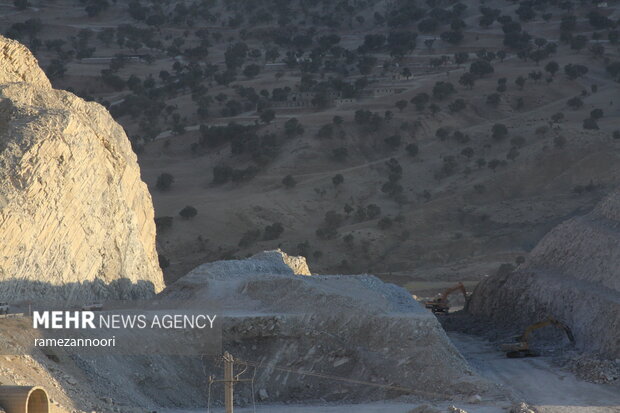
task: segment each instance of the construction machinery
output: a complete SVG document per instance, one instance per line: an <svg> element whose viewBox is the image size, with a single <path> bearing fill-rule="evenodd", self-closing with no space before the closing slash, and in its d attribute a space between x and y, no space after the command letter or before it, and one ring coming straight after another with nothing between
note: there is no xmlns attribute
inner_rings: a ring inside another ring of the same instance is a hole
<svg viewBox="0 0 620 413"><path fill-rule="evenodd" d="M508 358L536 357L540 354L530 349L528 340L532 332L538 329L548 326L553 326L563 330L566 334L570 342L574 344L575 340L570 328L563 323L548 315L544 320L535 323L527 327L522 335L516 338L517 343L501 344L502 351L505 351Z"/></svg>
<svg viewBox="0 0 620 413"><path fill-rule="evenodd" d="M425 302L425 307L430 310L435 314L448 314L450 306L449 308L448 296L453 293L459 291L463 294L466 304L467 304L469 296L462 282L460 282L455 285L447 289L437 296L435 299Z"/></svg>

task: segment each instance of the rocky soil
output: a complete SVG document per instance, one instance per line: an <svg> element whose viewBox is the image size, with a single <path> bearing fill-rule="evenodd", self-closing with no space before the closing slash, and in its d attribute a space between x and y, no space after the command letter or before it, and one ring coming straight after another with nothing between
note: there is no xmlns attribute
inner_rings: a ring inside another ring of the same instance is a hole
<svg viewBox="0 0 620 413"><path fill-rule="evenodd" d="M0 36L0 239L0 299L14 303L19 300L72 302L83 303L97 299L146 297L160 291L164 286L155 248L155 230L152 201L146 186L141 179L135 155L123 130L100 104L86 102L70 93L53 89L32 55L23 45Z"/></svg>

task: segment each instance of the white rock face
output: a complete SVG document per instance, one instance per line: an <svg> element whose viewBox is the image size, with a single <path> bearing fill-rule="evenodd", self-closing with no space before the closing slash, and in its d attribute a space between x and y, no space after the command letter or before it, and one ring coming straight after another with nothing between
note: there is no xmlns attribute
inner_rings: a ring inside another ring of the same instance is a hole
<svg viewBox="0 0 620 413"><path fill-rule="evenodd" d="M295 256L289 255L279 249L271 251L265 251L252 256L255 261L263 260L266 261L271 261L278 266L282 264L285 266L290 268L295 275L312 275L306 261L305 257L301 256Z"/></svg>
<svg viewBox="0 0 620 413"><path fill-rule="evenodd" d="M53 89L31 53L21 44L0 36L0 239L0 299L15 301L25 299L82 302L96 299L146 297L163 289L164 284L155 249L155 230L152 202L146 186L141 180L136 157L123 130L100 104L86 102L70 93Z"/></svg>

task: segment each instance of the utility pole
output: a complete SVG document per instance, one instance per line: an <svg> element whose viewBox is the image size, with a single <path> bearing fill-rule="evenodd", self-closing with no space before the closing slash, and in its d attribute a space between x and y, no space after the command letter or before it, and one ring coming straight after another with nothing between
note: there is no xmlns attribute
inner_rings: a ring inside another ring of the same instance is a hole
<svg viewBox="0 0 620 413"><path fill-rule="evenodd" d="M245 369L236 375L234 373L235 358L229 353L225 351L222 358L224 363L224 380L215 380L212 375L209 378L209 384L220 382L224 383L224 390L225 412L228 413L234 413L234 384L241 382L250 382L254 379L240 379L239 377L245 373Z"/></svg>
<svg viewBox="0 0 620 413"><path fill-rule="evenodd" d="M225 398L225 403L226 413L233 413L233 403L234 385L233 368L234 364L234 360L233 356L229 352L225 352L223 357L224 361L224 376Z"/></svg>

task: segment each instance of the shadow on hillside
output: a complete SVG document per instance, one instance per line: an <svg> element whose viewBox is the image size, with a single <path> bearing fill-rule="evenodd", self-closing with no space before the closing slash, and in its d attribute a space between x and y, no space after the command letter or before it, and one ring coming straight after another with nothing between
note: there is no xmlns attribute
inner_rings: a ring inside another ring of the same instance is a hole
<svg viewBox="0 0 620 413"><path fill-rule="evenodd" d="M155 288L152 282L142 280L133 282L127 278L119 278L108 283L100 278L93 281L74 282L58 285L48 282L17 279L9 279L0 281L0 301L7 302L12 306L23 309L24 306L31 306L35 308L40 305L44 305L48 308L52 306L60 306L64 307L85 305L93 302L119 300L123 301L147 299L155 296Z"/></svg>

